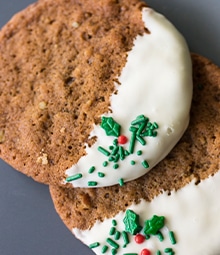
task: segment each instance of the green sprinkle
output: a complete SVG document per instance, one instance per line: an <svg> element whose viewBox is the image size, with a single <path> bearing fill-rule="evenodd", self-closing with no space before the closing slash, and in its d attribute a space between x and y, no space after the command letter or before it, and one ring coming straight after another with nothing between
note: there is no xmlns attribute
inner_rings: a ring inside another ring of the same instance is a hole
<svg viewBox="0 0 220 255"><path fill-rule="evenodd" d="M106 239L107 243L109 243L113 248L118 249L119 247L119 246L115 241L110 238L108 238Z"/></svg>
<svg viewBox="0 0 220 255"><path fill-rule="evenodd" d="M108 246L104 245L102 248L102 252L103 254L107 252L108 248Z"/></svg>
<svg viewBox="0 0 220 255"><path fill-rule="evenodd" d="M146 127L147 123L146 121L142 123L138 129L137 134L138 135L140 135Z"/></svg>
<svg viewBox="0 0 220 255"><path fill-rule="evenodd" d="M161 232L159 231L158 230L157 236L160 242L161 240L161 243L164 239L164 238Z"/></svg>
<svg viewBox="0 0 220 255"><path fill-rule="evenodd" d="M159 125L155 122L154 121L153 126L156 130L157 129L159 128Z"/></svg>
<svg viewBox="0 0 220 255"><path fill-rule="evenodd" d="M124 249L128 243L129 245L129 239L128 235L126 231L122 231L122 235L124 243L124 247L123 245Z"/></svg>
<svg viewBox="0 0 220 255"><path fill-rule="evenodd" d="M115 240L119 240L121 235L122 234L118 231L116 231L114 238Z"/></svg>
<svg viewBox="0 0 220 255"><path fill-rule="evenodd" d="M147 161L145 160L141 162L143 163L142 164L144 168L149 168L149 165Z"/></svg>
<svg viewBox="0 0 220 255"><path fill-rule="evenodd" d="M101 244L98 242L97 242L90 244L89 247L90 248L92 249L97 247Z"/></svg>
<svg viewBox="0 0 220 255"><path fill-rule="evenodd" d="M136 127L131 127L130 126L129 131L131 131L131 132L136 134L138 130Z"/></svg>
<svg viewBox="0 0 220 255"><path fill-rule="evenodd" d="M120 157L120 155L118 153L115 157L114 162L118 162Z"/></svg>
<svg viewBox="0 0 220 255"><path fill-rule="evenodd" d="M164 251L166 253L168 253L173 252L172 248L165 248Z"/></svg>
<svg viewBox="0 0 220 255"><path fill-rule="evenodd" d="M173 245L176 244L176 240L174 234L174 232L173 231L169 231L169 237L172 245L173 243Z"/></svg>
<svg viewBox="0 0 220 255"><path fill-rule="evenodd" d="M137 116L136 119L140 119L146 116L143 115L145 114L141 114Z"/></svg>
<svg viewBox="0 0 220 255"><path fill-rule="evenodd" d="M141 136L137 135L136 138L141 144L141 145L145 146L143 145L146 145L146 142Z"/></svg>
<svg viewBox="0 0 220 255"><path fill-rule="evenodd" d="M66 179L67 182L69 182L82 178L83 175L79 173L77 174L76 174L67 178Z"/></svg>
<svg viewBox="0 0 220 255"><path fill-rule="evenodd" d="M122 146L120 146L119 149L119 155L121 160L124 160L125 156L125 154L124 150Z"/></svg>
<svg viewBox="0 0 220 255"><path fill-rule="evenodd" d="M119 167L119 165L118 164L114 164L113 167L114 169L118 169Z"/></svg>
<svg viewBox="0 0 220 255"><path fill-rule="evenodd" d="M152 133L152 137L156 137L157 135L157 131L153 131Z"/></svg>
<svg viewBox="0 0 220 255"><path fill-rule="evenodd" d="M123 186L124 184L124 179L122 177L120 180L119 178L119 182L118 180L120 186Z"/></svg>
<svg viewBox="0 0 220 255"><path fill-rule="evenodd" d="M88 184L88 186L97 186L97 182L95 181L89 181Z"/></svg>
<svg viewBox="0 0 220 255"><path fill-rule="evenodd" d="M139 156L142 155L142 151L140 150L138 151L137 152L138 157Z"/></svg>
<svg viewBox="0 0 220 255"><path fill-rule="evenodd" d="M130 154L126 149L124 152L125 156L131 155Z"/></svg>
<svg viewBox="0 0 220 255"><path fill-rule="evenodd" d="M122 255L139 255L136 253L125 253Z"/></svg>
<svg viewBox="0 0 220 255"><path fill-rule="evenodd" d="M118 140L116 139L114 139L113 144L117 146L118 144Z"/></svg>
<svg viewBox="0 0 220 255"><path fill-rule="evenodd" d="M133 132L131 138L129 146L129 152L132 154L134 151L135 142L136 138L136 132Z"/></svg>
<svg viewBox="0 0 220 255"><path fill-rule="evenodd" d="M116 231L116 228L115 227L111 227L110 232L109 230L109 235L114 235Z"/></svg>
<svg viewBox="0 0 220 255"><path fill-rule="evenodd" d="M104 161L103 164L104 167L107 167L108 163L107 161Z"/></svg>
<svg viewBox="0 0 220 255"><path fill-rule="evenodd" d="M115 226L117 226L117 222L114 218L112 221L112 225Z"/></svg>
<svg viewBox="0 0 220 255"><path fill-rule="evenodd" d="M88 171L89 174L93 173L95 171L95 167L93 165Z"/></svg>
<svg viewBox="0 0 220 255"><path fill-rule="evenodd" d="M111 255L116 255L117 253L117 249L112 249L111 253L113 254Z"/></svg>
<svg viewBox="0 0 220 255"><path fill-rule="evenodd" d="M109 156L110 154L111 153L102 147L100 145L98 148L98 152L99 151L106 156Z"/></svg>
<svg viewBox="0 0 220 255"><path fill-rule="evenodd" d="M138 116L135 120L131 122L132 125L136 125L142 123L142 122L146 122L146 120L149 120L143 115L139 115L141 116Z"/></svg>
<svg viewBox="0 0 220 255"><path fill-rule="evenodd" d="M153 135L153 131L152 130L148 130L148 136L152 137Z"/></svg>
<svg viewBox="0 0 220 255"><path fill-rule="evenodd" d="M101 178L105 177L105 174L101 172L98 172L98 176Z"/></svg>
<svg viewBox="0 0 220 255"><path fill-rule="evenodd" d="M113 147L115 148L113 149L111 154L114 155L116 155L119 149L119 146L115 146L117 147Z"/></svg>
<svg viewBox="0 0 220 255"><path fill-rule="evenodd" d="M140 134L140 136L143 136L141 137L146 136L151 136L149 137L153 136L153 134L152 130L147 130L147 131Z"/></svg>
<svg viewBox="0 0 220 255"><path fill-rule="evenodd" d="M129 163L131 163L131 165L135 165L137 163L133 160Z"/></svg>
<svg viewBox="0 0 220 255"><path fill-rule="evenodd" d="M145 235L145 239L147 240L150 239L150 235L146 234L148 235Z"/></svg>
<svg viewBox="0 0 220 255"><path fill-rule="evenodd" d="M115 149L114 148L114 146L110 145L109 148L111 150Z"/></svg>
<svg viewBox="0 0 220 255"><path fill-rule="evenodd" d="M158 250L156 254L157 255L161 255L161 252Z"/></svg>
<svg viewBox="0 0 220 255"><path fill-rule="evenodd" d="M112 156L110 156L108 160L111 162L114 161L114 157Z"/></svg>

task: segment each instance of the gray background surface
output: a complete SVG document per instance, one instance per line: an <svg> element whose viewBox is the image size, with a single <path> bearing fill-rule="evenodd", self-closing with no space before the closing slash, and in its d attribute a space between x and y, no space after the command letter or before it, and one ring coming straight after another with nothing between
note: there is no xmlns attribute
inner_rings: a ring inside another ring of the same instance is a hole
<svg viewBox="0 0 220 255"><path fill-rule="evenodd" d="M0 255L93 255L92 251L75 239L70 232L64 225L55 211L49 194L48 187L33 181L22 174L17 172L0 160ZM209 58L220 66L220 0L199 0L195 1L189 0L148 0L148 4L169 18L183 34L188 42L190 49ZM10 19L10 17L15 13L35 1L31 0L0 0L0 28Z"/></svg>

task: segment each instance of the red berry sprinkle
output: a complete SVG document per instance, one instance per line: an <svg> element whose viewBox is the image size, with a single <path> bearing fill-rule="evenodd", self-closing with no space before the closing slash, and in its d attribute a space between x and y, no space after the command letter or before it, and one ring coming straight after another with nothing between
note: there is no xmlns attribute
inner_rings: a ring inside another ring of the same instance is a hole
<svg viewBox="0 0 220 255"><path fill-rule="evenodd" d="M151 254L150 250L146 249L144 249L141 251L141 255L151 255Z"/></svg>
<svg viewBox="0 0 220 255"><path fill-rule="evenodd" d="M118 138L118 142L119 144L123 144L127 143L128 140L126 136L122 135L121 134Z"/></svg>
<svg viewBox="0 0 220 255"><path fill-rule="evenodd" d="M135 242L139 244L143 243L145 241L145 237L143 235L139 234L138 233L135 237ZM145 254L144 253L144 255L145 255Z"/></svg>

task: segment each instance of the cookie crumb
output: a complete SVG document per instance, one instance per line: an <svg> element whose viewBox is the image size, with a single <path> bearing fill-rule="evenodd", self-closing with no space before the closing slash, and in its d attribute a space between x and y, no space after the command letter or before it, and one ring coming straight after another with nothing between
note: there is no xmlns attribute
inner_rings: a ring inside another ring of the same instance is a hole
<svg viewBox="0 0 220 255"><path fill-rule="evenodd" d="M73 22L72 25L72 27L77 28L79 27L79 23L77 22Z"/></svg>
<svg viewBox="0 0 220 255"><path fill-rule="evenodd" d="M45 153L43 153L41 157L40 155L37 159L37 163L41 163L43 165L47 165L48 164L48 160L47 156L49 156Z"/></svg>
<svg viewBox="0 0 220 255"><path fill-rule="evenodd" d="M39 108L42 110L44 110L47 106L46 102L42 101L39 103Z"/></svg>
<svg viewBox="0 0 220 255"><path fill-rule="evenodd" d="M65 131L65 127L63 127L60 129L60 133L64 133Z"/></svg>

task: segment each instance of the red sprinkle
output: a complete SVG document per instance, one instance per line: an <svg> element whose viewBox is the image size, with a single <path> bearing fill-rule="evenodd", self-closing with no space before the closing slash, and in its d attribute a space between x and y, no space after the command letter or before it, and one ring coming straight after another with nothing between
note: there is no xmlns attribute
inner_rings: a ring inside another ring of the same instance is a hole
<svg viewBox="0 0 220 255"><path fill-rule="evenodd" d="M128 140L126 136L122 135L121 134L118 138L118 142L119 144L123 144L127 143Z"/></svg>
<svg viewBox="0 0 220 255"><path fill-rule="evenodd" d="M139 244L143 243L145 240L145 236L141 235L142 234L137 234L135 237L135 242ZM143 255L145 255L144 253Z"/></svg>
<svg viewBox="0 0 220 255"><path fill-rule="evenodd" d="M141 255L151 255L151 253L148 249L144 249L141 251Z"/></svg>

